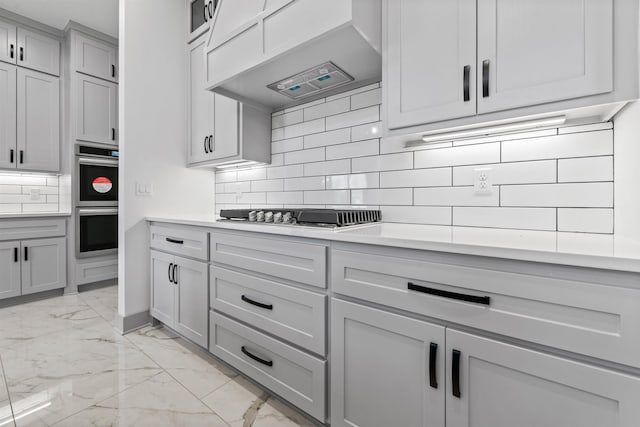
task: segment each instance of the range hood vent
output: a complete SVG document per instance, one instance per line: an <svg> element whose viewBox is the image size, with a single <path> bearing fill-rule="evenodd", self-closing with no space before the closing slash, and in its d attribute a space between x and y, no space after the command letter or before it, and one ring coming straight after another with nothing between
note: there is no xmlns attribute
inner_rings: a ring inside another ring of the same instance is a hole
<svg viewBox="0 0 640 427"><path fill-rule="evenodd" d="M326 62L280 81L266 86L275 91L292 99L300 99L324 92L346 84L351 82L355 79L331 62Z"/></svg>
<svg viewBox="0 0 640 427"><path fill-rule="evenodd" d="M221 0L207 36L206 59L206 88L244 103L273 110L315 100L381 80L381 35L382 7L381 0L271 0L251 1Z"/></svg>

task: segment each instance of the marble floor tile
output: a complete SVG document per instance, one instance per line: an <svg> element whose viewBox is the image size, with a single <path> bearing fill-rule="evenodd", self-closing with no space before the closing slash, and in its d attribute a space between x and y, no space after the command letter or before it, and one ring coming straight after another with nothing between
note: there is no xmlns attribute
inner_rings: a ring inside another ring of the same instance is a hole
<svg viewBox="0 0 640 427"><path fill-rule="evenodd" d="M11 405L4 375L4 371L2 367L1 357L0 360L0 426L4 427L7 426L14 426L13 417L13 413L11 407Z"/></svg>
<svg viewBox="0 0 640 427"><path fill-rule="evenodd" d="M257 413L254 421L251 427L314 427L318 424L312 422L302 415L277 399L270 397L260 408Z"/></svg>
<svg viewBox="0 0 640 427"><path fill-rule="evenodd" d="M225 420L229 424L233 427L250 427L259 409L269 397L269 394L265 392L250 382L241 377L237 378L229 382L203 398L202 401Z"/></svg>
<svg viewBox="0 0 640 427"><path fill-rule="evenodd" d="M116 285L95 289L88 291L83 291L79 293L79 298L105 320L113 325L117 312L118 292L118 288Z"/></svg>
<svg viewBox="0 0 640 427"><path fill-rule="evenodd" d="M194 426L229 427L226 423L198 399L166 373L162 373L115 396L100 402L54 425L57 426L79 427L90 426L151 426L155 427L172 426Z"/></svg>

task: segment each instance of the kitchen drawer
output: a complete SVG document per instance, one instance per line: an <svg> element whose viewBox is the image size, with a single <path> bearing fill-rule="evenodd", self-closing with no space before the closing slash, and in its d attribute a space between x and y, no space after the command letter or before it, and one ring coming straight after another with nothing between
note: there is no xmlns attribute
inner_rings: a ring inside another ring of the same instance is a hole
<svg viewBox="0 0 640 427"><path fill-rule="evenodd" d="M216 262L310 285L325 288L326 284L326 253L327 249L325 245L265 237L254 233L237 233L217 232L211 234L211 260Z"/></svg>
<svg viewBox="0 0 640 427"><path fill-rule="evenodd" d="M211 281L210 304L211 308L236 318L257 328L265 330L281 338L319 354L325 355L325 316L326 296L289 286L273 281L217 267L211 267Z"/></svg>
<svg viewBox="0 0 640 427"><path fill-rule="evenodd" d="M209 350L215 355L309 414L323 423L325 420L325 387L326 361L314 357L219 314L212 311L210 315L210 331Z"/></svg>
<svg viewBox="0 0 640 427"><path fill-rule="evenodd" d="M156 249L187 257L208 261L208 232L201 230L166 226L150 225L150 247Z"/></svg>
<svg viewBox="0 0 640 427"><path fill-rule="evenodd" d="M382 249L356 245L338 245L332 252L332 288L337 293L460 324L540 344L633 366L640 367L640 304L640 290L545 277L545 266L541 265L540 275L523 274L438 262L429 259L429 253L388 248ZM471 297L471 301L452 299L461 295ZM441 295L441 291L458 294ZM410 283L418 287L409 290Z"/></svg>
<svg viewBox="0 0 640 427"><path fill-rule="evenodd" d="M0 222L0 241L7 240L20 240L36 238L42 238L64 236L66 235L66 218L61 218L43 219L33 218L17 219L5 219Z"/></svg>

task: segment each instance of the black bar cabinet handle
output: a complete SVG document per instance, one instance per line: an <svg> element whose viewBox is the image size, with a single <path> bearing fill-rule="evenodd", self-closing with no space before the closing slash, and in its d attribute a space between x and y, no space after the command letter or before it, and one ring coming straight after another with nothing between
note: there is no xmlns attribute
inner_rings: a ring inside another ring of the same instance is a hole
<svg viewBox="0 0 640 427"><path fill-rule="evenodd" d="M173 283L172 272L173 263L170 263L168 267L168 278L171 283Z"/></svg>
<svg viewBox="0 0 640 427"><path fill-rule="evenodd" d="M13 59L14 57L14 45L12 44L10 44L10 59Z"/></svg>
<svg viewBox="0 0 640 427"><path fill-rule="evenodd" d="M208 147L210 146L209 141L209 137L207 136L205 136L204 141L204 147L205 153L209 153L210 151L210 149Z"/></svg>
<svg viewBox="0 0 640 427"><path fill-rule="evenodd" d="M23 164L24 162L24 152L25 151L21 150L19 152L19 160L20 164Z"/></svg>
<svg viewBox="0 0 640 427"><path fill-rule="evenodd" d="M112 136L111 134L112 138L112 141L115 141L116 139L116 130L117 129L113 128L111 130Z"/></svg>
<svg viewBox="0 0 640 427"><path fill-rule="evenodd" d="M208 22L208 14L207 9L208 11L208 5L209 4L205 3L204 8L204 17L205 23Z"/></svg>
<svg viewBox="0 0 640 427"><path fill-rule="evenodd" d="M113 65L112 63L111 68L112 73L111 73L113 78L115 78L116 71L114 63Z"/></svg>
<svg viewBox="0 0 640 427"><path fill-rule="evenodd" d="M452 354L452 393L454 397L461 398L460 385L460 367L461 351L453 349Z"/></svg>
<svg viewBox="0 0 640 427"><path fill-rule="evenodd" d="M430 344L429 365L429 369L430 387L437 389L438 387L436 371L436 362L437 356L438 344L431 342Z"/></svg>
<svg viewBox="0 0 640 427"><path fill-rule="evenodd" d="M264 304L253 300L249 298L244 295L241 296L242 301L246 302L249 304L254 305L258 307L270 310L273 310L273 305L271 304Z"/></svg>
<svg viewBox="0 0 640 427"><path fill-rule="evenodd" d="M178 244L183 244L184 242L183 240L179 240L167 237L166 240L168 242Z"/></svg>
<svg viewBox="0 0 640 427"><path fill-rule="evenodd" d="M468 302L486 305L490 305L490 296L477 296L453 292L441 290L441 289L430 288L416 285L412 283L408 283L408 289L411 290L431 295L452 299Z"/></svg>
<svg viewBox="0 0 640 427"><path fill-rule="evenodd" d="M20 47L19 51L20 57L20 61L24 61L24 48L22 47Z"/></svg>
<svg viewBox="0 0 640 427"><path fill-rule="evenodd" d="M482 70L483 76L482 75L483 82L483 96L484 98L489 97L489 81L490 61L488 60L484 60L482 64L483 72Z"/></svg>
<svg viewBox="0 0 640 427"><path fill-rule="evenodd" d="M18 253L18 248L16 248L18 247L14 248L14 261L15 263L19 262Z"/></svg>
<svg viewBox="0 0 640 427"><path fill-rule="evenodd" d="M14 161L14 149L10 149L10 163L13 163Z"/></svg>
<svg viewBox="0 0 640 427"><path fill-rule="evenodd" d="M273 366L273 361L263 359L250 353L245 347L246 346L241 346L241 350L245 355L258 362L265 365L270 367Z"/></svg>
<svg viewBox="0 0 640 427"><path fill-rule="evenodd" d="M465 65L463 71L463 92L464 102L466 102L470 101L470 71L471 69L470 65Z"/></svg>
<svg viewBox="0 0 640 427"><path fill-rule="evenodd" d="M209 18L212 19L213 15L213 10L214 6L212 1L209 1L208 6L208 10Z"/></svg>
<svg viewBox="0 0 640 427"><path fill-rule="evenodd" d="M212 153L213 152L215 148L215 143L212 148L213 139L213 135L210 135L209 137L208 144L208 148L210 153Z"/></svg>
<svg viewBox="0 0 640 427"><path fill-rule="evenodd" d="M176 264L174 264L172 273L173 279L173 283L177 285L178 285L178 274L177 276L178 270L178 265Z"/></svg>
<svg viewBox="0 0 640 427"><path fill-rule="evenodd" d="M28 248L26 245L24 248L24 261L28 261Z"/></svg>

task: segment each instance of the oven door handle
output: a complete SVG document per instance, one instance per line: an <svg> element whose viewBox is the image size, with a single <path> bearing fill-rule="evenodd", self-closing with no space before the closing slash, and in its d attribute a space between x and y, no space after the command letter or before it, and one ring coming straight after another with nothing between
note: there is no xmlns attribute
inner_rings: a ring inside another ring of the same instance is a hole
<svg viewBox="0 0 640 427"><path fill-rule="evenodd" d="M94 209L78 209L78 216L86 216L107 215L117 215L118 213L118 209L114 208L115 209L104 209L96 208Z"/></svg>
<svg viewBox="0 0 640 427"><path fill-rule="evenodd" d="M78 164L85 165L98 165L105 166L118 167L118 160L114 159L89 158L83 157L77 157Z"/></svg>

